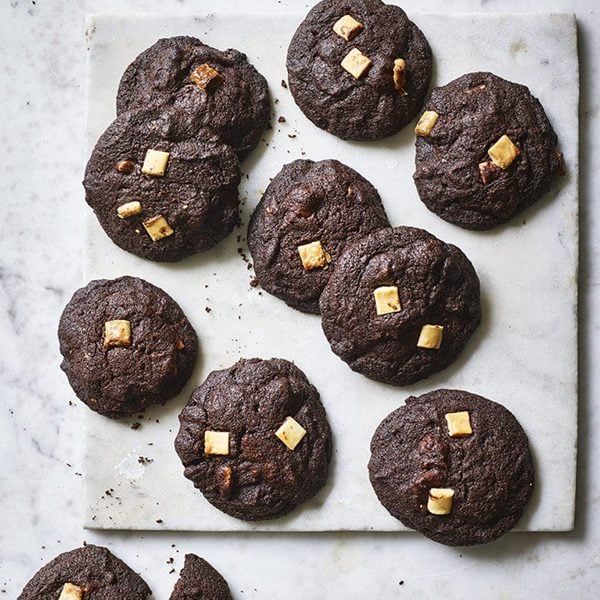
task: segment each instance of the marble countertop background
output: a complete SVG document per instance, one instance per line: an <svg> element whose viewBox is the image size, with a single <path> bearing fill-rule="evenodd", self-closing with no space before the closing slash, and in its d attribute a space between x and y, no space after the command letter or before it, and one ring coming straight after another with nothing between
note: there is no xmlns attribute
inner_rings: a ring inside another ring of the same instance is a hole
<svg viewBox="0 0 600 600"><path fill-rule="evenodd" d="M560 534L513 533L488 546L457 550L439 546L416 534L350 533L318 534L230 534L103 532L82 529L81 474L83 412L60 369L55 327L64 305L82 281L82 253L85 231L81 181L85 160L85 13L152 13L170 14L271 12L306 12L307 3L288 0L161 0L69 2L65 0L2 0L0 7L0 82L2 111L0 177L0 465L0 598L14 599L34 572L57 554L86 542L106 545L146 579L158 600L167 599L186 552L195 552L210 561L227 578L235 599L248 598L376 598L527 598L544 591L550 598L596 598L600 575L600 371L593 368L598 352L600 302L595 292L598 285L598 243L600 208L593 192L600 188L599 99L600 11L595 0L533 1L525 5L518 0L406 0L400 4L410 13L420 11L574 11L578 18L581 78L580 131L581 136L580 387L578 494L575 531Z"/></svg>

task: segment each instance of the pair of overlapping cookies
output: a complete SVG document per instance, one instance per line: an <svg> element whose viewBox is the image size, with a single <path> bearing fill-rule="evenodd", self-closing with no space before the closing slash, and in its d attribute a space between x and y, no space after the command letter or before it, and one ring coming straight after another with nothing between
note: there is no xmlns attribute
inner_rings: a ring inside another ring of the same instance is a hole
<svg viewBox="0 0 600 600"><path fill-rule="evenodd" d="M431 77L432 55L424 35L400 8L374 0L323 0L312 9L291 40L287 60L290 92L303 112L316 125L344 139L375 140L396 133L422 111L417 126L415 185L424 204L448 221L469 229L488 229L506 221L543 195L562 166L555 135L541 105L526 87L487 73L470 73L434 90L423 105ZM457 357L480 322L479 280L471 263L461 250L416 227L391 227L376 188L359 173L335 160L298 160L284 166L268 186L249 223L248 242L260 286L294 308L321 315L323 329L333 351L358 372L381 382L407 386L445 368ZM190 37L161 40L130 64L119 86L117 118L99 140L85 172L86 197L106 232L120 247L151 260L174 261L211 247L230 233L238 219L239 161L253 149L269 121L269 98L265 80L238 51L219 52ZM383 421L372 438L369 474L377 496L392 515L436 541L454 546L493 541L516 524L533 491L534 472L526 434L504 407L468 392L439 390L408 401ZM237 518L252 520L283 516L315 494L326 482L332 435L317 391L298 368L284 360L241 360L230 368L211 373L182 412L175 446L188 476L214 506ZM95 411L110 417L130 415L177 395L190 376L197 352L197 336L176 302L156 287L138 278L95 281L76 293L62 316L59 331L64 369L77 395Z"/></svg>

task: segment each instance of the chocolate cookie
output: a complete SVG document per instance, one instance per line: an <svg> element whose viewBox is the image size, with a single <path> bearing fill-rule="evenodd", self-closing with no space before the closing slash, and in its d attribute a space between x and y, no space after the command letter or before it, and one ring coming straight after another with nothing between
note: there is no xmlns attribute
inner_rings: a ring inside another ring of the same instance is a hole
<svg viewBox="0 0 600 600"><path fill-rule="evenodd" d="M221 51L206 45L196 38L183 36L158 40L153 46L143 52L128 66L121 79L117 95L117 114L133 109L139 109L150 104L174 105L198 116L201 125L212 129L228 144L234 147L241 160L257 145L261 135L268 126L270 117L270 99L266 80L247 60L246 55L234 49Z"/></svg>
<svg viewBox="0 0 600 600"><path fill-rule="evenodd" d="M151 592L145 581L122 561L116 557L106 548L93 545L88 545L61 554L39 570L27 584L17 600L56 600L60 597L70 600L81 598L88 600L144 600L150 596Z"/></svg>
<svg viewBox="0 0 600 600"><path fill-rule="evenodd" d="M490 73L468 73L442 87L435 88L425 106L425 111L417 126L415 183L421 199L426 206L445 220L467 229L484 230L492 228L506 221L533 203L549 189L555 175L564 169L562 155L556 153L557 138L540 102L532 95L527 87L507 81Z"/></svg>
<svg viewBox="0 0 600 600"><path fill-rule="evenodd" d="M329 276L329 267L334 264L347 242L389 225L379 194L371 184L354 170L335 160L315 162L308 160L297 160L285 166L271 182L251 217L248 230L248 242L257 278L264 290L282 299L289 305L305 312L318 313L320 296Z"/></svg>
<svg viewBox="0 0 600 600"><path fill-rule="evenodd" d="M394 411L381 422L372 438L369 471L371 483L380 501L389 512L407 526L438 542L453 546L465 546L490 542L498 538L515 526L531 497L534 489L534 468L526 434L514 416L501 405L469 392L443 389L406 399L406 405Z"/></svg>
<svg viewBox="0 0 600 600"><path fill-rule="evenodd" d="M198 129L194 117L174 108L161 107L125 112L113 122L99 139L86 168L84 183L87 200L105 231L118 246L141 257L157 261L177 261L192 254L209 249L227 236L239 220L239 200L237 186L240 180L239 164L234 150L221 142L213 132Z"/></svg>
<svg viewBox="0 0 600 600"><path fill-rule="evenodd" d="M379 0L324 0L313 7L295 33L287 52L287 66L290 89L299 108L317 126L343 139L360 140L376 140L394 134L412 120L421 107L431 79L432 65L431 50L423 34L398 6L384 4Z"/></svg>
<svg viewBox="0 0 600 600"><path fill-rule="evenodd" d="M242 359L230 368L210 373L205 382L194 391L187 405L179 416L180 427L175 443L176 450L185 468L184 473L214 506L231 516L248 521L275 518L286 514L313 496L325 484L331 452L331 435L329 425L317 391L298 368L285 359Z"/></svg>
<svg viewBox="0 0 600 600"><path fill-rule="evenodd" d="M472 264L458 248L439 240L424 230L407 227L398 227L393 229L382 229L348 246L340 257L321 296L320 305L323 329L333 351L354 370L378 381L398 385L411 384L447 367L458 355L480 322L479 281Z"/></svg>
<svg viewBox="0 0 600 600"><path fill-rule="evenodd" d="M224 578L205 560L193 554L186 554L183 568L180 573L180 577L175 586L169 600L233 600L228 586Z"/></svg>
<svg viewBox="0 0 600 600"><path fill-rule="evenodd" d="M113 419L142 411L150 405L165 402L179 393L191 375L197 355L197 337L187 318L174 300L162 290L142 279L126 276L112 280L95 280L77 291L65 308L60 319L58 334L63 361L61 366L77 396L94 411Z"/></svg>

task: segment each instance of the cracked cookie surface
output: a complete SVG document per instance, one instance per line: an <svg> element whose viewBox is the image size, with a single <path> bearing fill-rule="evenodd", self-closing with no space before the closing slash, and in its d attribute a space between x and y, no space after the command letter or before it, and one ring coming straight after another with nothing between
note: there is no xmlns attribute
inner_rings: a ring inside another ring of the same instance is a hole
<svg viewBox="0 0 600 600"><path fill-rule="evenodd" d="M59 322L58 334L63 360L61 366L77 396L93 410L103 415L114 418L135 414L154 404L163 404L178 394L190 377L196 360L198 341L194 330L178 304L162 290L142 279L126 276L112 280L95 280L76 292L65 308ZM122 341L120 345L106 345L105 323L112 321L127 321L130 325L130 339Z"/></svg>
<svg viewBox="0 0 600 600"><path fill-rule="evenodd" d="M468 229L485 230L498 226L532 204L549 190L557 174L562 173L564 166L561 155L556 152L557 137L539 100L532 95L526 86L511 82L487 72L467 73L446 85L434 89L423 109L439 115L428 135L417 135L414 180L420 197L427 208L447 221ZM505 144L512 153L495 163L487 152L505 136L511 141Z"/></svg>
<svg viewBox="0 0 600 600"><path fill-rule="evenodd" d="M143 52L127 67L120 82L117 94L117 115L129 110L137 110L150 104L174 106L194 115L199 125L214 130L224 142L234 147L241 161L257 145L270 120L270 100L268 87L265 78L249 63L245 54L234 49L222 51L211 47L187 35L161 39ZM217 71L220 78L205 90L195 84L191 77L196 69L204 64Z"/></svg>
<svg viewBox="0 0 600 600"><path fill-rule="evenodd" d="M534 491L534 467L527 436L513 414L501 405L482 397L465 391L440 389L417 397L408 397L405 405L394 411L381 422L372 438L369 471L370 480L379 500L390 513L409 527L440 543L456 547L491 542L515 527ZM433 514L428 508L431 488L452 490L454 496L448 514ZM468 412L471 431L452 438L446 415Z"/></svg>
<svg viewBox="0 0 600 600"><path fill-rule="evenodd" d="M377 231L347 246L339 258L320 299L322 327L333 351L354 370L375 380L396 385L409 385L447 367L460 353L480 322L481 316L479 281L473 266L461 250L436 238L425 230L409 227L397 227ZM388 288L396 289L394 307L381 315L375 294ZM439 344L423 341L424 329L428 333L431 326Z"/></svg>
<svg viewBox="0 0 600 600"><path fill-rule="evenodd" d="M289 86L295 101L306 117L319 127L343 139L358 140L376 140L395 134L413 119L421 107L431 79L432 65L431 50L422 32L398 6L384 4L379 0L323 0L312 8L293 36L287 54L287 66ZM341 65L347 55L356 49L370 61L370 66L356 78ZM363 26L349 41L334 31L334 25L347 14ZM398 59L403 60L405 67L400 86L394 67Z"/></svg>
<svg viewBox="0 0 600 600"><path fill-rule="evenodd" d="M282 359L256 359L242 359L230 368L212 372L194 392L179 417L180 427L175 443L175 448L185 468L184 473L215 507L233 517L250 521L275 518L286 514L316 494L326 482L331 451L331 434L325 411L315 387L309 383L303 372L291 363ZM292 417L306 432L294 448L290 449L276 434L288 417ZM228 432L228 439L222 454L206 454L205 432Z"/></svg>
<svg viewBox="0 0 600 600"><path fill-rule="evenodd" d="M143 579L122 561L116 557L106 548L90 544L61 554L39 570L27 584L16 600L55 600L59 597L64 585L69 583L84 589L84 600L145 600L150 597L151 591Z"/></svg>

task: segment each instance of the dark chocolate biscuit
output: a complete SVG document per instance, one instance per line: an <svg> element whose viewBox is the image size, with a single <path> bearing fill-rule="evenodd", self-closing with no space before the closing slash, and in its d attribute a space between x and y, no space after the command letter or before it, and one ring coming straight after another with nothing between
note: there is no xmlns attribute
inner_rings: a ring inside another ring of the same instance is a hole
<svg viewBox="0 0 600 600"><path fill-rule="evenodd" d="M515 526L531 497L534 489L534 468L527 437L514 415L501 405L469 392L443 389L406 399L406 405L395 410L382 421L372 438L369 471L371 483L380 501L389 512L407 526L438 542L453 546L466 546L494 541Z"/></svg>
<svg viewBox="0 0 600 600"><path fill-rule="evenodd" d="M479 280L471 263L457 247L439 240L424 230L407 227L398 227L391 229L382 229L346 247L338 261L321 296L320 305L323 329L333 351L353 369L375 380L396 385L411 384L447 367L458 355L480 322Z"/></svg>
<svg viewBox="0 0 600 600"><path fill-rule="evenodd" d="M233 600L228 586L224 578L205 560L193 554L186 554L183 568L180 573L180 577L175 586L169 600Z"/></svg>
<svg viewBox="0 0 600 600"><path fill-rule="evenodd" d="M198 116L201 125L212 129L228 144L234 147L242 160L257 144L261 135L268 126L270 117L270 101L268 88L265 78L248 62L245 54L233 49L221 51L206 45L196 38L183 36L159 40L152 46L140 54L128 67L122 76L117 95L117 114L133 109L138 109L151 104L174 105Z"/></svg>
<svg viewBox="0 0 600 600"><path fill-rule="evenodd" d="M67 597L73 600L79 597L88 600L144 600L150 596L151 592L145 581L122 561L116 557L106 548L93 545L88 545L61 554L39 570L27 584L17 600L57 600L65 588L64 594L71 592Z"/></svg>
<svg viewBox="0 0 600 600"><path fill-rule="evenodd" d="M271 182L253 214L248 229L248 242L257 278L264 290L282 299L289 305L300 310L319 314L319 298L329 276L329 267L334 264L347 242L389 225L379 194L369 182L351 168L335 160L315 162L308 160L297 160L285 166Z"/></svg>
<svg viewBox="0 0 600 600"><path fill-rule="evenodd" d="M163 107L143 109L124 113L113 122L98 140L86 169L84 181L87 202L93 209L104 230L119 247L150 260L171 262L211 248L230 233L239 220L239 200L237 186L240 180L239 164L234 150L221 142L213 132L198 129L194 117L173 108Z"/></svg>
<svg viewBox="0 0 600 600"><path fill-rule="evenodd" d="M426 104L424 116L417 126L415 183L421 199L426 206L445 220L467 229L484 230L492 228L506 221L531 204L550 189L554 176L564 168L561 154L556 153L557 138L540 102L532 95L527 87L507 81L490 73L468 73L442 87L435 88Z"/></svg>
<svg viewBox="0 0 600 600"><path fill-rule="evenodd" d="M178 304L165 292L142 279L126 276L112 280L95 280L77 291L64 309L59 323L58 334L63 361L61 366L77 396L94 411L112 418L130 415L142 411L152 404L162 404L179 393L192 374L197 354L197 336Z"/></svg>
<svg viewBox="0 0 600 600"><path fill-rule="evenodd" d="M325 484L331 452L331 434L325 411L315 387L310 384L303 372L285 359L242 359L230 368L212 372L201 386L196 389L179 417L180 427L175 443L176 450L185 468L184 473L215 507L236 518L251 521L278 517L286 514L313 496Z"/></svg>
<svg viewBox="0 0 600 600"><path fill-rule="evenodd" d="M360 140L374 140L393 135L412 120L421 107L431 79L432 65L431 50L423 34L398 6L384 4L379 0L324 0L313 7L294 35L287 52L287 66L290 89L299 108L317 126L343 139Z"/></svg>

